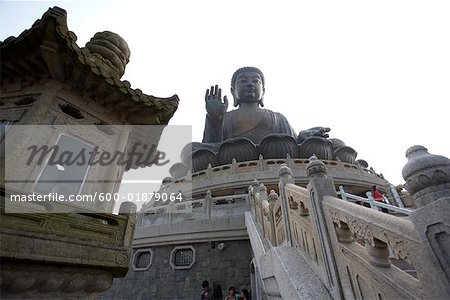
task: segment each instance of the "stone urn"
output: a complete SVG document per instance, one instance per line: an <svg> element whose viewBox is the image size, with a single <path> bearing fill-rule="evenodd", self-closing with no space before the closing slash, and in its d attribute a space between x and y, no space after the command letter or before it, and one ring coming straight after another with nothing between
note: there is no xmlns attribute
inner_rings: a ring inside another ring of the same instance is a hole
<svg viewBox="0 0 450 300"><path fill-rule="evenodd" d="M309 159L312 155L316 156L319 160L331 160L333 156L332 155L332 145L331 141L325 138L313 136L308 138L300 145L299 156L300 158L304 158Z"/></svg>
<svg viewBox="0 0 450 300"><path fill-rule="evenodd" d="M290 157L294 158L298 157L298 146L296 140L292 136L285 134L270 134L264 138L261 142L259 146L259 154L263 156L264 159L282 158L286 158L286 154L289 154Z"/></svg>
<svg viewBox="0 0 450 300"><path fill-rule="evenodd" d="M355 164L355 160L357 155L357 152L352 148L348 146L340 146L333 150L333 160L337 160L338 159L343 162L353 164Z"/></svg>
<svg viewBox="0 0 450 300"><path fill-rule="evenodd" d="M218 157L217 156L213 151L206 149L198 149L193 152L192 155L191 159L192 163L192 171L195 172L206 169L209 163L213 167L219 165Z"/></svg>
<svg viewBox="0 0 450 300"><path fill-rule="evenodd" d="M450 160L446 157L439 155L430 154L426 148L419 145L410 147L406 152L407 163L402 170L402 175L406 183L405 186L408 192L413 198L418 207L423 206L441 198L450 197Z"/></svg>
<svg viewBox="0 0 450 300"><path fill-rule="evenodd" d="M236 159L236 162L241 162L254 160L258 160L258 154L257 149L254 143L250 140L246 138L239 137L239 138L228 139L219 146L219 150L218 157L220 165L232 163L233 158Z"/></svg>

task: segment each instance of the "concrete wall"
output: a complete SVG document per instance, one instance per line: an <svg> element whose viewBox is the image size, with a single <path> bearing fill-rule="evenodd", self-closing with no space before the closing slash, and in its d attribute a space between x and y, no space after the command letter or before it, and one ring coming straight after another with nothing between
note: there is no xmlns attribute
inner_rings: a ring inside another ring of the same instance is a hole
<svg viewBox="0 0 450 300"><path fill-rule="evenodd" d="M213 249L211 244L207 242L182 245L169 245L149 247L144 249L151 249L153 253L152 262L149 268L144 271L134 271L131 266L125 278L115 279L111 288L106 292L98 297L98 299L196 299L200 298L202 280L208 280L211 288L215 281L222 286L223 294L225 296L229 286L233 286L237 289L246 288L250 291L250 264L252 255L249 240L240 241L224 241L224 250L219 250L217 246ZM192 246L195 251L195 262L190 269L173 270L170 263L170 255L173 249L181 246Z"/></svg>

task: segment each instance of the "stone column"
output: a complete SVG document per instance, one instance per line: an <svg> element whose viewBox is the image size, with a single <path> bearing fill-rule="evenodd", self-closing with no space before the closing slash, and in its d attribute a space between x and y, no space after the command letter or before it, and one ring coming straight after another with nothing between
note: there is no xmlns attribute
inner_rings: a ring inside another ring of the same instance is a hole
<svg viewBox="0 0 450 300"><path fill-rule="evenodd" d="M260 204L260 210L261 211L257 212L261 221L260 225L262 232L263 235L265 236L264 214L263 204L264 200L267 200L268 202L267 188L263 185L265 184L261 183L258 189Z"/></svg>
<svg viewBox="0 0 450 300"><path fill-rule="evenodd" d="M413 223L423 247L423 254L422 263L417 268L419 279L422 285L423 297L429 299L448 299L450 296L450 244L450 160L446 157L430 154L426 148L422 146L412 146L405 152L409 162L403 167L402 174L406 183L405 187L414 200L418 208L411 213L410 218Z"/></svg>
<svg viewBox="0 0 450 300"><path fill-rule="evenodd" d="M337 196L333 180L326 175L327 172L325 164L319 160L314 156L312 156L308 165L307 166L306 171L309 178L308 189L310 193L311 205L310 213L319 238L320 245L323 255L323 259L328 281L323 283L328 287L330 293L334 299L342 299L343 296L337 265L334 254L323 208L322 203L324 196L332 196L337 198ZM329 229L334 231L334 228Z"/></svg>
<svg viewBox="0 0 450 300"><path fill-rule="evenodd" d="M285 188L286 184L294 184L295 182L292 176L292 171L286 166L287 165L283 163L279 171L279 192L281 200L282 218L283 218L286 240L286 246L292 246L292 240L290 227L289 214L289 203L286 195Z"/></svg>
<svg viewBox="0 0 450 300"><path fill-rule="evenodd" d="M136 214L137 210L137 205L133 202L128 202L128 201L122 203L119 209L119 215L121 215L127 217L127 223L126 230L124 234L124 245L128 247L130 247L132 243L137 218Z"/></svg>
<svg viewBox="0 0 450 300"><path fill-rule="evenodd" d="M204 214L207 219L210 219L211 217L212 198L212 194L210 190L209 189L206 193L206 195L204 201Z"/></svg>
<svg viewBox="0 0 450 300"><path fill-rule="evenodd" d="M276 241L277 241L275 224L274 207L275 204L278 200L279 199L277 194L276 194L274 190L271 190L269 196L268 194L269 202L269 213L271 229L271 241L273 245L276 245Z"/></svg>

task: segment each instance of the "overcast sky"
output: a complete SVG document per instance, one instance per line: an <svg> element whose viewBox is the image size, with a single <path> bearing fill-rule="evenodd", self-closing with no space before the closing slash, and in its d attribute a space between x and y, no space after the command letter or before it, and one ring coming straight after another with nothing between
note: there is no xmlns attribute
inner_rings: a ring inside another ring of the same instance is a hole
<svg viewBox="0 0 450 300"><path fill-rule="evenodd" d="M430 152L450 157L449 120L450 115L446 105L450 99L450 1L264 1L229 0L225 1L162 0L156 1L0 1L0 41L11 35L16 36L29 27L50 7L59 6L68 12L68 28L78 36L77 44L81 47L98 31L112 31L125 38L131 51L131 58L123 79L130 81L133 88L138 88L147 94L162 97L178 94L180 101L179 108L169 123L176 125L192 125L193 141L201 141L205 116L204 97L206 89L217 83L231 101L230 80L235 69L244 66L256 66L264 72L266 81L265 108L283 113L297 132L315 126L331 126L331 137L342 139L375 169L394 184L402 183L401 170L406 162L405 152L408 147L418 144L426 146Z"/></svg>

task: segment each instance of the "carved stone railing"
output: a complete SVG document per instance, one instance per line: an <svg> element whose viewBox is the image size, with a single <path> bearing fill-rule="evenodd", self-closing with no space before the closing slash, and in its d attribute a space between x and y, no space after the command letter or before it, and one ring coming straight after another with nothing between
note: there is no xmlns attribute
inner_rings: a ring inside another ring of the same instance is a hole
<svg viewBox="0 0 450 300"><path fill-rule="evenodd" d="M305 170L309 161L306 159L294 159L289 157L282 159L263 159L261 156L259 160L240 162L234 162L230 164L213 167L208 167L207 169L193 173L189 173L184 177L176 179L171 185L175 193L179 188L190 184L192 195L204 193L205 190L234 189L245 187L251 185L257 173L259 182L263 182L267 185L272 184L277 184L278 180L278 171L282 164L286 164L291 170L295 179L297 184L307 184L308 178ZM389 184L383 177L372 170L364 168L359 165L351 164L338 161L323 161L329 169L329 173L335 180L338 185L358 185L370 188L372 185L384 186Z"/></svg>
<svg viewBox="0 0 450 300"><path fill-rule="evenodd" d="M227 216L243 215L248 206L247 202L248 194L213 197L209 191L204 199L195 199L187 201L167 201L166 204L145 209L140 212L138 216L138 226L141 227L164 224L178 223L189 220L198 220L216 218Z"/></svg>
<svg viewBox="0 0 450 300"><path fill-rule="evenodd" d="M1 291L3 297L20 299L49 298L62 299L68 297L88 298L106 290L111 286L114 277L124 277L128 270L132 252L131 246L136 220L136 204L127 201L121 205L118 215L78 209L75 213L22 213L5 211L5 197L0 196L0 254L2 262L1 275L2 280ZM69 210L74 208L70 206Z"/></svg>
<svg viewBox="0 0 450 300"><path fill-rule="evenodd" d="M291 246L297 249L303 260L317 274L333 299L442 299L450 297L450 268L446 254L450 253L449 205L450 201L450 161L438 158L439 163L427 170L422 162L417 163L417 171L410 171L412 179L405 177L410 187L420 200L418 210L399 210L407 216L400 217L374 209L355 204L338 198L333 180L327 176L327 166L313 157L308 165L306 171L310 180L307 189L294 184L291 171L287 166L281 166L279 189L280 197L272 190L268 196L265 186L256 182L249 187L250 211L257 226L270 247ZM427 182L437 187L427 186ZM431 179L425 181L424 176ZM420 203L425 203L422 208Z"/></svg>
<svg viewBox="0 0 450 300"><path fill-rule="evenodd" d="M375 200L371 192L366 192L367 198L355 195L345 192L344 188L341 185L337 193L340 198L347 201L352 202L366 203L373 209L380 210L377 208L383 209L383 208L390 212L401 213L399 214L410 215L412 210L407 208L395 206L390 204L379 202Z"/></svg>
<svg viewBox="0 0 450 300"><path fill-rule="evenodd" d="M403 262L410 270L419 266L424 254L413 225L410 220L393 216L347 202L331 196L325 196L322 202L334 252L345 299L352 299L362 297L372 299L412 299L421 298L419 280L392 264L390 259L394 258Z"/></svg>

